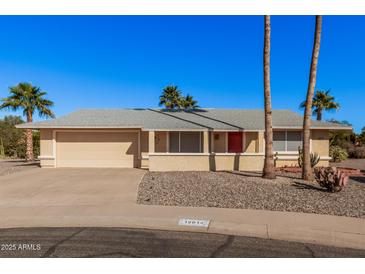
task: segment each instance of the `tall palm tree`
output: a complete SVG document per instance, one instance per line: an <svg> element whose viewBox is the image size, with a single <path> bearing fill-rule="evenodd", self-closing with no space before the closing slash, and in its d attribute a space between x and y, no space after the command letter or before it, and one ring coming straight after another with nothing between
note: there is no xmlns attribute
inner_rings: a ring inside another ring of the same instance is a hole
<svg viewBox="0 0 365 274"><path fill-rule="evenodd" d="M193 110L194 110L199 108L198 103L197 101L192 98L194 97L188 94L186 96L181 98L180 103L180 108L184 109Z"/></svg>
<svg viewBox="0 0 365 274"><path fill-rule="evenodd" d="M270 16L266 15L264 18L264 61L263 59L264 67L264 92L265 114L265 158L263 172L263 178L272 179L276 179L274 163L273 146L273 141L272 118L271 98L270 75L270 67L271 31L271 27Z"/></svg>
<svg viewBox="0 0 365 274"><path fill-rule="evenodd" d="M168 109L175 109L180 108L181 100L181 91L177 88L179 87L175 86L169 85L170 86L166 86L163 90L163 92L159 99L159 106L163 106Z"/></svg>
<svg viewBox="0 0 365 274"><path fill-rule="evenodd" d="M312 115L316 115L317 120L320 121L322 120L322 112L325 111L337 110L340 108L340 104L334 101L335 99L334 97L329 94L331 90L323 91L317 90L314 97L313 96L312 109ZM300 108L305 108L306 101L305 103L305 101L300 104Z"/></svg>
<svg viewBox="0 0 365 274"><path fill-rule="evenodd" d="M10 109L14 111L19 109L23 110L23 115L27 117L27 122L32 122L33 118L34 112L37 111L40 117L55 117L53 112L49 109L55 104L51 101L44 98L47 93L43 91L41 91L39 87L36 87L29 83L22 82L15 86L9 88L10 96L1 100L2 104L0 105L0 109ZM33 149L33 135L31 129L26 129L26 160L34 160Z"/></svg>
<svg viewBox="0 0 365 274"><path fill-rule="evenodd" d="M303 123L303 159L302 178L305 180L313 180L313 174L310 161L310 130L311 124L312 104L314 92L316 81L317 68L320 45L322 25L322 16L317 15L316 19L314 40L311 63L309 80L306 99Z"/></svg>

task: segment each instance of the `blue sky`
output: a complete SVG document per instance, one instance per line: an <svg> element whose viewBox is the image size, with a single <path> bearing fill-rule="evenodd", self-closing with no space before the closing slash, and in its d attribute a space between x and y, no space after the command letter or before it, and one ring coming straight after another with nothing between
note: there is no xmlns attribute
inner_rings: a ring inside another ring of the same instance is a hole
<svg viewBox="0 0 365 274"><path fill-rule="evenodd" d="M55 102L54 111L58 117L81 108L112 108L157 107L159 96L163 87L169 84L177 84L183 92L193 95L202 107L229 108L263 108L263 75L262 60L263 38L263 16L39 16L0 16L0 99L7 96L9 87L21 81L28 81L48 92L48 97ZM329 89L341 105L340 112L325 113L324 119L349 120L358 132L365 124L365 87L363 46L365 38L365 16L325 16L323 20L323 31L317 78L317 89ZM304 100L307 88L314 27L314 16L272 16L272 52L271 67L272 102L274 109L289 109L301 113L298 107L299 103ZM12 113L0 110L0 117Z"/></svg>

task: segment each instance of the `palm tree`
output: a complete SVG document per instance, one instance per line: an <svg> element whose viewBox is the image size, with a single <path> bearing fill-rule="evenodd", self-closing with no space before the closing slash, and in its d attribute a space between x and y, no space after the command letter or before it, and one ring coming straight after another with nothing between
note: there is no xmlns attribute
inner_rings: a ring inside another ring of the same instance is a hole
<svg viewBox="0 0 365 274"><path fill-rule="evenodd" d="M180 108L184 109L193 110L194 110L199 108L198 103L197 101L192 98L194 97L188 94L186 96L181 98L180 103Z"/></svg>
<svg viewBox="0 0 365 274"><path fill-rule="evenodd" d="M263 178L272 179L276 179L274 163L273 146L273 140L272 119L271 98L270 75L270 67L271 31L271 27L270 16L265 15L264 20L265 24L264 29L265 29L264 36L264 61L263 59L264 67L264 92L265 114L265 158L263 172Z"/></svg>
<svg viewBox="0 0 365 274"><path fill-rule="evenodd" d="M340 104L335 102L334 103L335 98L329 94L331 90L323 91L317 90L314 97L313 96L312 109L312 115L316 115L318 121L322 121L322 113L325 109L325 111L337 110L340 108ZM305 108L306 101L305 103L305 101L301 103L300 108Z"/></svg>
<svg viewBox="0 0 365 274"><path fill-rule="evenodd" d="M161 96L160 95L159 106L165 106L165 108L170 109L175 109L180 108L181 100L181 91L177 88L179 87L175 86L170 85L168 86L164 87L163 92Z"/></svg>
<svg viewBox="0 0 365 274"><path fill-rule="evenodd" d="M9 88L10 96L1 100L2 104L0 105L0 109L10 109L14 111L19 109L23 110L23 115L27 117L27 122L33 122L33 113L37 110L40 117L50 117L55 118L54 114L49 108L53 106L53 102L44 98L47 93L43 91L38 87L33 86L29 83L22 82L15 86ZM31 129L26 129L26 160L30 161L34 160L33 149L33 137Z"/></svg>
<svg viewBox="0 0 365 274"><path fill-rule="evenodd" d="M308 86L305 107L303 123L303 161L302 178L305 180L313 180L313 174L310 161L310 130L311 124L312 104L314 92L316 81L317 68L320 45L322 25L322 16L316 16L315 32L310 71L309 81Z"/></svg>

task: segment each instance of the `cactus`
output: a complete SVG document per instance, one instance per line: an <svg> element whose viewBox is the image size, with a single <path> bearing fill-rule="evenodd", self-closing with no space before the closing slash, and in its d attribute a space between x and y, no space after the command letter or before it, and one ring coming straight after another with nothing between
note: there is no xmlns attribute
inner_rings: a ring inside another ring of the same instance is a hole
<svg viewBox="0 0 365 274"><path fill-rule="evenodd" d="M316 166L320 160L320 156L316 153L310 153L310 158L311 166L312 168ZM299 152L298 163L299 167L302 167L303 165L303 153L302 148L301 150L299 146L298 149L298 154Z"/></svg>
<svg viewBox="0 0 365 274"><path fill-rule="evenodd" d="M321 187L325 187L328 191L333 192L338 192L342 190L344 186L346 186L349 178L348 175L343 172L342 172L335 167L318 167L320 168L315 168L315 179Z"/></svg>
<svg viewBox="0 0 365 274"><path fill-rule="evenodd" d="M3 141L1 137L0 140L0 158L4 158L5 156L5 151Z"/></svg>

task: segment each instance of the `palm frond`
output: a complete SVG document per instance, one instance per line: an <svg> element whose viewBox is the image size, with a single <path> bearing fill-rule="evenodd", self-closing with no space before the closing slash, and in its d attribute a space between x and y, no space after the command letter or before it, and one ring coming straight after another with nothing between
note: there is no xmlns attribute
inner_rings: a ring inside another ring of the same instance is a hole
<svg viewBox="0 0 365 274"><path fill-rule="evenodd" d="M52 101L45 98L44 97L47 93L39 88L29 83L22 82L17 85L9 88L10 95L6 98L2 99L2 105L1 103L0 108L8 108L14 110L22 109L24 115L31 118L35 110L39 111L38 112L39 116L44 117L54 117L54 115L50 108L55 104Z"/></svg>

